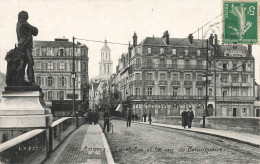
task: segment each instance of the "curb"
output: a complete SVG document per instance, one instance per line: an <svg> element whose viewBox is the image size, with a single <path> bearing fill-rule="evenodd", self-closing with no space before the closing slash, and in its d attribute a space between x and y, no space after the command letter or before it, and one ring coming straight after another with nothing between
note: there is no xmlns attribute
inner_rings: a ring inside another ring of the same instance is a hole
<svg viewBox="0 0 260 164"><path fill-rule="evenodd" d="M110 149L106 138L104 134L103 132L102 134L102 129L101 128L99 124L98 123L99 126L98 126L100 130L101 135L105 150L106 158L108 164L115 164L112 154Z"/></svg>
<svg viewBox="0 0 260 164"><path fill-rule="evenodd" d="M141 124L149 126L149 125L152 126L167 128L179 130L184 131L189 131L198 133L210 135L220 137L226 139L233 140L231 141L236 141L242 143L248 144L255 147L259 147L260 149L260 145L258 144L246 141L237 139L235 138L230 137L221 135L219 134L215 134L199 131L198 131L190 129L185 129L172 127L160 125L148 124L140 122L132 122L134 123ZM164 124L167 125L171 125L169 124Z"/></svg>

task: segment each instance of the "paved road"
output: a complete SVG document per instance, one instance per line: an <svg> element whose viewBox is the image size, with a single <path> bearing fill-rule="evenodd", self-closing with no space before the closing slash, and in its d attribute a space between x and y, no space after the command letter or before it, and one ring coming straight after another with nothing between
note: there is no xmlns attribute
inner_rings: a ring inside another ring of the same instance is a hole
<svg viewBox="0 0 260 164"><path fill-rule="evenodd" d="M114 132L112 135L106 134L109 145L114 158L115 162L120 163L157 163L205 163L256 163L260 163L260 149L246 144L236 142L221 138L188 131L177 130L165 128L155 127L139 124L134 124L129 128L126 127L126 122L119 120L113 120Z"/></svg>

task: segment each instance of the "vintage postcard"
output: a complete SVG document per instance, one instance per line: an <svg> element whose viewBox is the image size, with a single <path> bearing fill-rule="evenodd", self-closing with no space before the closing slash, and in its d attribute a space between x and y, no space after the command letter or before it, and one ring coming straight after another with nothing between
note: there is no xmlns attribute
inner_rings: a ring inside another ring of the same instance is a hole
<svg viewBox="0 0 260 164"><path fill-rule="evenodd" d="M0 164L65 164L69 163L78 164L148 164L162 164L166 163L179 164L194 163L203 164L220 163L235 164L260 163L260 66L260 22L260 0L163 0L55 0L16 0L8 1L0 0Z"/></svg>

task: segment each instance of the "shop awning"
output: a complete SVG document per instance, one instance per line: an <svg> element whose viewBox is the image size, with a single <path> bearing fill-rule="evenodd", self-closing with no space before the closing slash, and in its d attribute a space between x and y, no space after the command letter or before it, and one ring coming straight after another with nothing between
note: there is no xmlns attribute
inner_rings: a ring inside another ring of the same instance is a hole
<svg viewBox="0 0 260 164"><path fill-rule="evenodd" d="M117 111L122 113L122 104L119 104L115 111Z"/></svg>

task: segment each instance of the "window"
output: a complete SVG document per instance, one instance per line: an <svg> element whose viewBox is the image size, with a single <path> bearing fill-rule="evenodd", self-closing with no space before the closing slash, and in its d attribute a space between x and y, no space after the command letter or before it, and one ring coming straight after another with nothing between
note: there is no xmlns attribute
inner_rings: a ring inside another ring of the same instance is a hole
<svg viewBox="0 0 260 164"><path fill-rule="evenodd" d="M41 63L39 62L36 63L36 68L37 70L41 70Z"/></svg>
<svg viewBox="0 0 260 164"><path fill-rule="evenodd" d="M212 96L212 88L209 88L209 96Z"/></svg>
<svg viewBox="0 0 260 164"><path fill-rule="evenodd" d="M222 91L223 97L224 97L228 95L228 89L223 89L223 93Z"/></svg>
<svg viewBox="0 0 260 164"><path fill-rule="evenodd" d="M198 88L197 90L197 94L200 96L204 95L203 94L203 92L202 88Z"/></svg>
<svg viewBox="0 0 260 164"><path fill-rule="evenodd" d="M83 62L82 65L82 70L83 72L87 72L87 66L86 62Z"/></svg>
<svg viewBox="0 0 260 164"><path fill-rule="evenodd" d="M60 97L59 98L60 100L64 100L64 91L60 91L59 94Z"/></svg>
<svg viewBox="0 0 260 164"><path fill-rule="evenodd" d="M54 77L50 76L48 78L48 86L52 86L53 84L53 78Z"/></svg>
<svg viewBox="0 0 260 164"><path fill-rule="evenodd" d="M64 54L64 49L62 48L63 49L59 49L59 56L64 56L63 52Z"/></svg>
<svg viewBox="0 0 260 164"><path fill-rule="evenodd" d="M166 95L166 87L160 87L160 95Z"/></svg>
<svg viewBox="0 0 260 164"><path fill-rule="evenodd" d="M48 91L48 100L53 100L53 91Z"/></svg>
<svg viewBox="0 0 260 164"><path fill-rule="evenodd" d="M232 82L237 83L238 81L238 77L236 76L232 76Z"/></svg>
<svg viewBox="0 0 260 164"><path fill-rule="evenodd" d="M233 63L233 69L236 69L237 67L237 63Z"/></svg>
<svg viewBox="0 0 260 164"><path fill-rule="evenodd" d="M166 74L164 73L160 73L160 80L166 80Z"/></svg>
<svg viewBox="0 0 260 164"><path fill-rule="evenodd" d="M66 86L66 77L62 76L61 76L59 81L59 85L62 86Z"/></svg>
<svg viewBox="0 0 260 164"><path fill-rule="evenodd" d="M191 95L191 88L187 88L185 89L186 93L187 96Z"/></svg>
<svg viewBox="0 0 260 164"><path fill-rule="evenodd" d="M247 108L243 108L242 111L242 116L247 116Z"/></svg>
<svg viewBox="0 0 260 164"><path fill-rule="evenodd" d="M197 56L200 56L201 51L199 50L197 50Z"/></svg>
<svg viewBox="0 0 260 164"><path fill-rule="evenodd" d="M173 74L173 81L178 81L178 74Z"/></svg>
<svg viewBox="0 0 260 164"><path fill-rule="evenodd" d="M188 56L188 49L185 49L185 56Z"/></svg>
<svg viewBox="0 0 260 164"><path fill-rule="evenodd" d="M189 60L185 60L185 65L189 65Z"/></svg>
<svg viewBox="0 0 260 164"><path fill-rule="evenodd" d="M153 89L152 87L148 87L147 90L147 95L152 95Z"/></svg>
<svg viewBox="0 0 260 164"><path fill-rule="evenodd" d="M198 66L202 66L202 61L200 60L198 60L197 63Z"/></svg>
<svg viewBox="0 0 260 164"><path fill-rule="evenodd" d="M148 54L151 54L151 48L148 48Z"/></svg>
<svg viewBox="0 0 260 164"><path fill-rule="evenodd" d="M227 71L227 64L223 64L223 71Z"/></svg>
<svg viewBox="0 0 260 164"><path fill-rule="evenodd" d="M242 96L248 96L248 89L246 88L242 88Z"/></svg>
<svg viewBox="0 0 260 164"><path fill-rule="evenodd" d="M161 67L159 68L165 68L166 66L166 60L164 59L160 59L160 61L158 62L160 62L159 66Z"/></svg>
<svg viewBox="0 0 260 164"><path fill-rule="evenodd" d="M36 78L36 83L39 85L41 85L41 78L42 77L38 76Z"/></svg>
<svg viewBox="0 0 260 164"><path fill-rule="evenodd" d="M147 80L152 80L153 78L153 74L151 73L147 73Z"/></svg>
<svg viewBox="0 0 260 164"><path fill-rule="evenodd" d="M40 56L40 48L38 48L35 50L36 56Z"/></svg>
<svg viewBox="0 0 260 164"><path fill-rule="evenodd" d="M160 53L161 55L164 54L164 48L160 48Z"/></svg>
<svg viewBox="0 0 260 164"><path fill-rule="evenodd" d="M65 64L66 63L62 62L57 64L59 64L59 70L65 70Z"/></svg>
<svg viewBox="0 0 260 164"><path fill-rule="evenodd" d="M197 77L197 81L203 81L202 76L202 74L198 74Z"/></svg>
<svg viewBox="0 0 260 164"><path fill-rule="evenodd" d="M136 73L135 76L136 81L137 80L141 80L141 78L140 73Z"/></svg>
<svg viewBox="0 0 260 164"><path fill-rule="evenodd" d="M221 79L222 82L227 83L227 76L222 76Z"/></svg>
<svg viewBox="0 0 260 164"><path fill-rule="evenodd" d="M142 59L138 58L136 60L136 67L137 69L141 68L141 60Z"/></svg>
<svg viewBox="0 0 260 164"><path fill-rule="evenodd" d="M48 48L48 51L47 56L53 56L52 49L53 48Z"/></svg>
<svg viewBox="0 0 260 164"><path fill-rule="evenodd" d="M242 70L245 71L246 71L246 64L243 64L242 66Z"/></svg>
<svg viewBox="0 0 260 164"><path fill-rule="evenodd" d="M172 55L176 55L176 49L172 49Z"/></svg>
<svg viewBox="0 0 260 164"><path fill-rule="evenodd" d="M136 88L135 91L136 95L140 95L141 91L140 93L140 88Z"/></svg>
<svg viewBox="0 0 260 164"><path fill-rule="evenodd" d="M232 96L238 96L238 90L237 89L233 89L232 87Z"/></svg>
<svg viewBox="0 0 260 164"><path fill-rule="evenodd" d="M247 83L248 81L247 75L243 75L242 78L242 83Z"/></svg>
<svg viewBox="0 0 260 164"><path fill-rule="evenodd" d="M173 88L173 97L176 97L178 94L178 88Z"/></svg>
<svg viewBox="0 0 260 164"><path fill-rule="evenodd" d="M53 63L47 63L47 70L53 70Z"/></svg>
<svg viewBox="0 0 260 164"><path fill-rule="evenodd" d="M190 74L185 74L185 81L190 81L190 79L191 81Z"/></svg>

